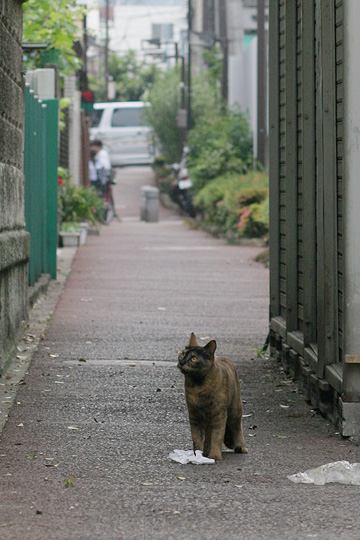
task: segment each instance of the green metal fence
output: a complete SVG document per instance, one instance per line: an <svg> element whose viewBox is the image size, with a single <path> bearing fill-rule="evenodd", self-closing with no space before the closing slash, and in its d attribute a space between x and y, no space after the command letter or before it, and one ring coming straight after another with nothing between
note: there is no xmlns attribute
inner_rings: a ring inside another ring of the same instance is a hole
<svg viewBox="0 0 360 540"><path fill-rule="evenodd" d="M33 285L39 278L41 274L50 274L51 278L56 278L57 219L57 175L58 153L58 99L42 100L36 98L32 90L26 85L25 92L25 117L24 150L25 202L25 220L26 228L30 235L29 284Z"/></svg>

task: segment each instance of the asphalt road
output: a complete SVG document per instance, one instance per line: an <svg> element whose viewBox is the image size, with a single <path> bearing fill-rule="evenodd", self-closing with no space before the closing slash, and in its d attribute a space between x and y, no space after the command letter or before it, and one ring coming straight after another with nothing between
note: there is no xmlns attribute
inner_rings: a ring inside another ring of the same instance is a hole
<svg viewBox="0 0 360 540"><path fill-rule="evenodd" d="M273 361L256 358L256 350L266 338L268 307L268 272L254 260L257 248L230 246L184 224L179 217L164 210L157 225L138 221L140 186L153 180L149 168L120 169L116 198L123 221L113 223L78 251L65 289L23 385L19 387L18 396L0 440L0 540L55 540L226 539L360 539L359 487L332 484L321 487L292 484L286 475L340 459L360 462L360 448L338 436L332 426L309 407ZM191 441L184 399L182 375L176 368L177 351L184 346L192 330L205 342L209 337L217 339L219 352L230 355L237 363L242 384L248 456L225 453L223 462L206 466L182 466L169 461L168 453L175 448L190 449Z"/></svg>

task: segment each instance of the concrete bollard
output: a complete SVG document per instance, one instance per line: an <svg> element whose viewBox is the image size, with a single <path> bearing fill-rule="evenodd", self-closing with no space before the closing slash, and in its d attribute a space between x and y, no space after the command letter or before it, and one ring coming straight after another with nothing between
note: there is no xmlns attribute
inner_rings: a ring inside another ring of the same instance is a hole
<svg viewBox="0 0 360 540"><path fill-rule="evenodd" d="M141 192L141 197L140 220L147 222L157 222L159 219L159 189L155 187L149 186L143 186Z"/></svg>

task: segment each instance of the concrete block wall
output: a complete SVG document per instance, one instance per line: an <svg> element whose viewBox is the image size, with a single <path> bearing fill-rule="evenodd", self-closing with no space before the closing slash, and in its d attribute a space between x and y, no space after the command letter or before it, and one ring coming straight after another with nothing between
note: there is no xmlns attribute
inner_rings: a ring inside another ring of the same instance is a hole
<svg viewBox="0 0 360 540"><path fill-rule="evenodd" d="M29 238L24 229L24 191L23 166L23 93L21 40L22 36L22 0L0 0L0 374L2 373L13 352L15 339L27 314L27 296L28 292L27 269Z"/></svg>

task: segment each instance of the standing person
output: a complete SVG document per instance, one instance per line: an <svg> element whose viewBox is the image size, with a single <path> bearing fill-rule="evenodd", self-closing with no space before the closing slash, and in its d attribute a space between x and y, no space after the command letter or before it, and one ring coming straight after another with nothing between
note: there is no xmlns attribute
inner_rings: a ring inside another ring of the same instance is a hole
<svg viewBox="0 0 360 540"><path fill-rule="evenodd" d="M99 190L105 201L109 203L112 209L113 215L117 217L111 186L112 182L112 170L110 158L107 150L103 148L102 140L94 140L90 142L90 152L91 158L89 164L89 177L91 184Z"/></svg>

